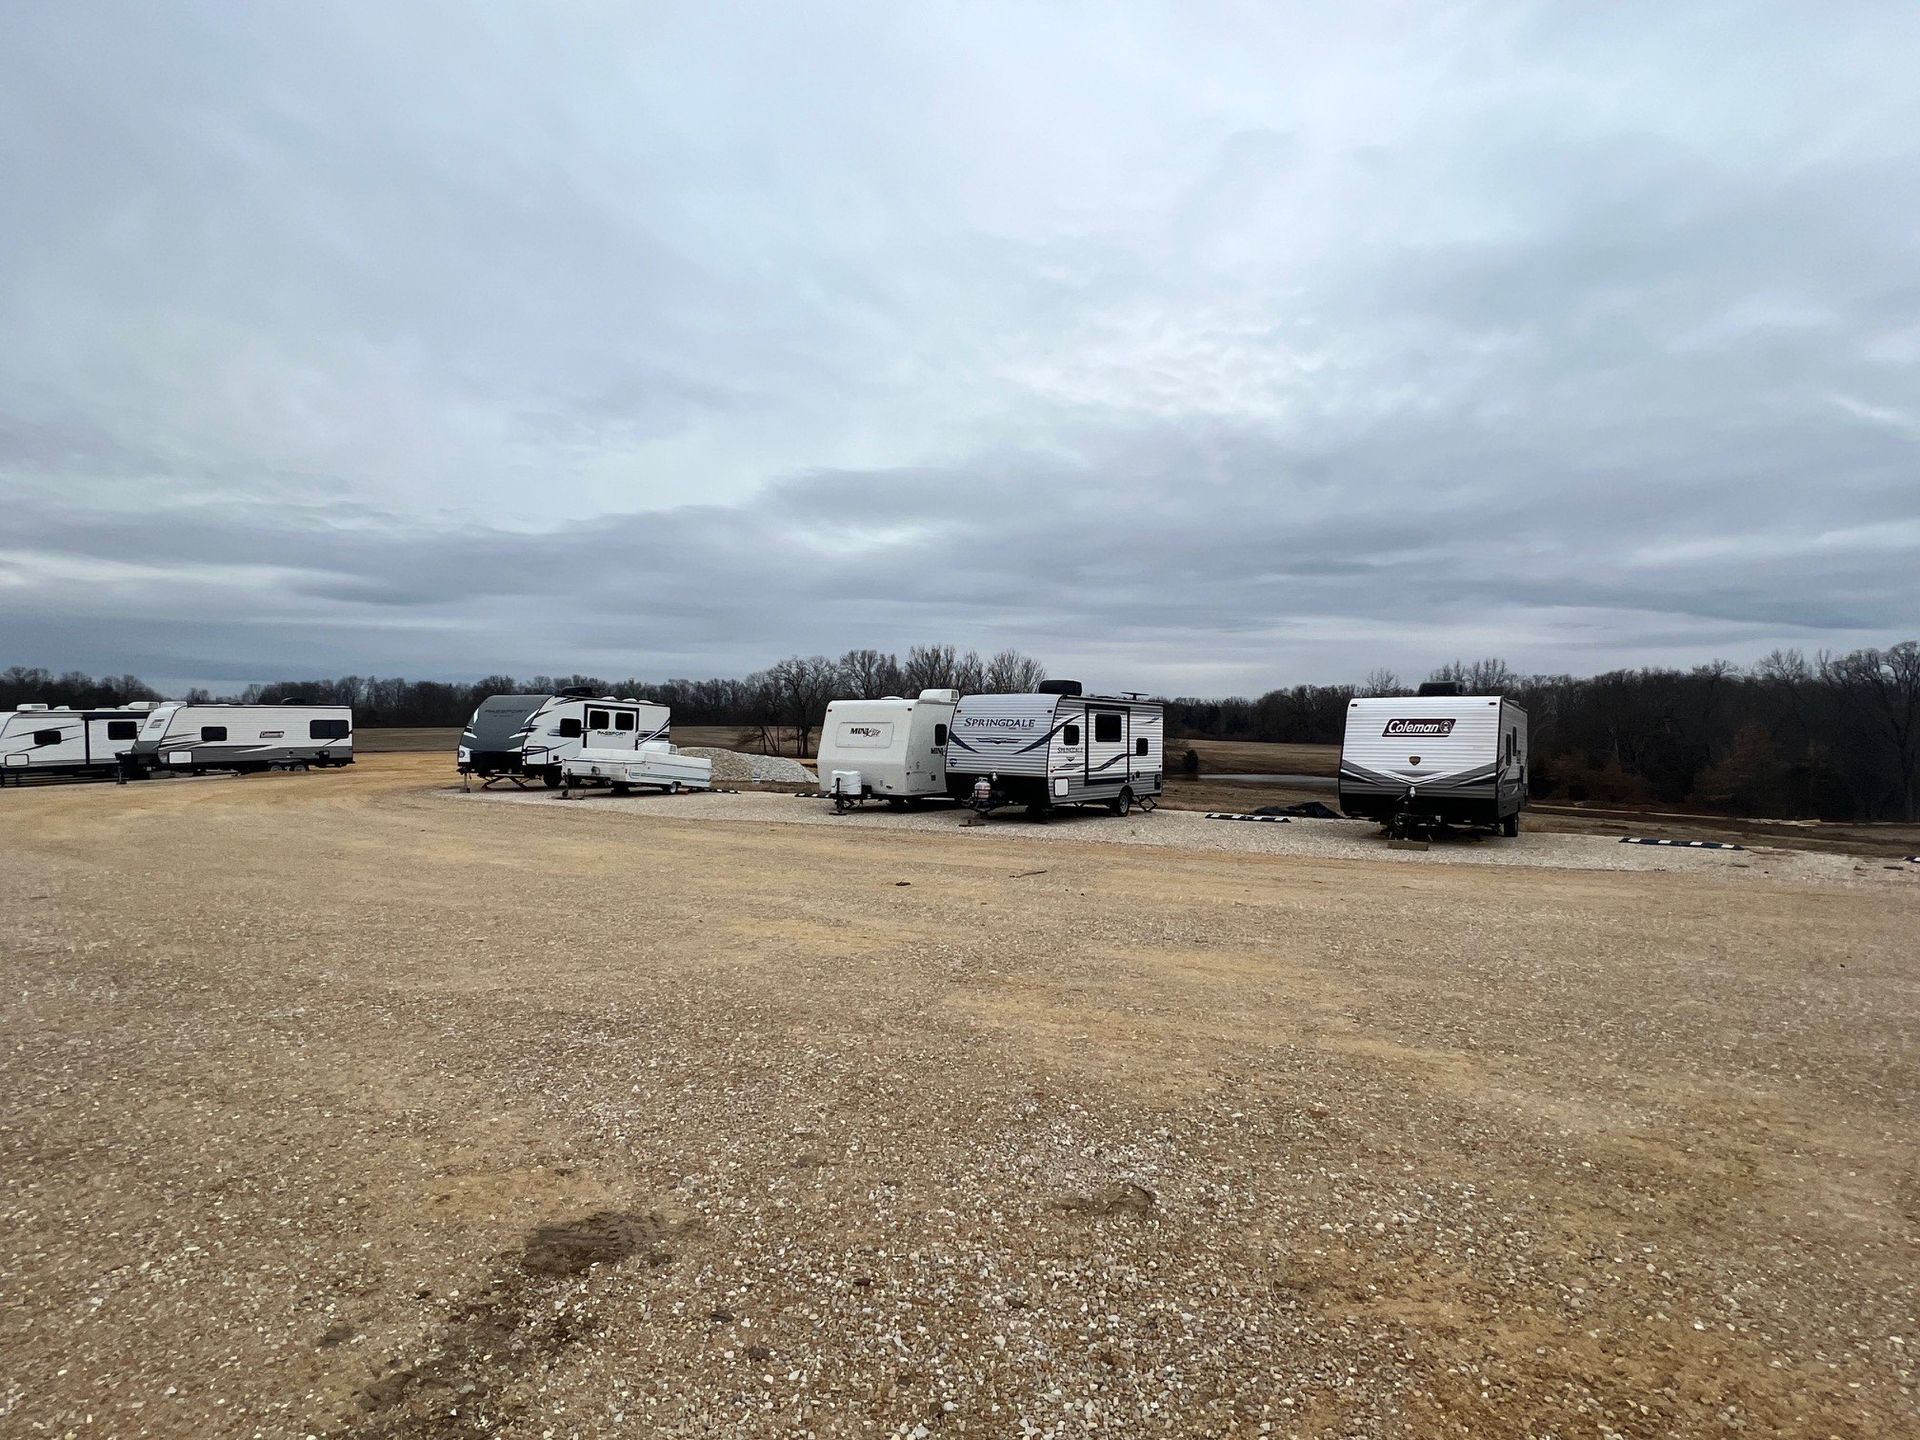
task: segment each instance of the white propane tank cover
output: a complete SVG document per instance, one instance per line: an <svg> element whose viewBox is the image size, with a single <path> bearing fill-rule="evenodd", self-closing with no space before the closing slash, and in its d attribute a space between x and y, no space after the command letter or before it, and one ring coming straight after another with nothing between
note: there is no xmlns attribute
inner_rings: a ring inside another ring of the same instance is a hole
<svg viewBox="0 0 1920 1440"><path fill-rule="evenodd" d="M857 770L834 770L832 774L831 794L857 796L862 793L862 773Z"/></svg>
<svg viewBox="0 0 1920 1440"><path fill-rule="evenodd" d="M949 688L930 688L921 690L918 698L922 701L946 704L957 704L960 698L960 693L957 689Z"/></svg>

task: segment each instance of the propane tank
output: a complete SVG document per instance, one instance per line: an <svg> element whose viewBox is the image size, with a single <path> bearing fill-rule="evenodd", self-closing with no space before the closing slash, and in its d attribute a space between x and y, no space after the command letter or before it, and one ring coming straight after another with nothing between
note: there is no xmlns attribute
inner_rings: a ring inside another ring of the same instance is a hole
<svg viewBox="0 0 1920 1440"><path fill-rule="evenodd" d="M981 777L975 781L972 792L972 805L984 814L991 807L992 793L991 781L986 777Z"/></svg>

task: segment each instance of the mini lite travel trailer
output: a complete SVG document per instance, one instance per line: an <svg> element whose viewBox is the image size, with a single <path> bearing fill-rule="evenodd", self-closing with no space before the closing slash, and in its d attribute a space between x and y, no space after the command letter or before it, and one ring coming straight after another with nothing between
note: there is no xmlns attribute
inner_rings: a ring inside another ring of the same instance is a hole
<svg viewBox="0 0 1920 1440"><path fill-rule="evenodd" d="M55 709L42 704L26 705L12 711L0 712L0 782L19 781L30 775L115 775L123 771L123 756L131 751L152 708L151 702L140 702L123 708Z"/></svg>
<svg viewBox="0 0 1920 1440"><path fill-rule="evenodd" d="M257 771L290 766L343 766L354 763L352 707L341 705L315 705L292 701L279 704L243 704L164 702L151 709L126 759L126 772L135 779L153 770L198 773L210 770Z"/></svg>
<svg viewBox="0 0 1920 1440"><path fill-rule="evenodd" d="M701 790L712 789L712 760L706 757L682 754L669 741L655 740L642 744L637 751L586 749L560 763L565 785L607 784L615 795L625 795L636 785L654 786L670 793L684 789Z"/></svg>
<svg viewBox="0 0 1920 1440"><path fill-rule="evenodd" d="M1458 826L1492 828L1509 837L1518 835L1518 815L1527 802L1528 726L1526 711L1500 696L1463 696L1452 685L1425 684L1417 697L1355 699L1349 703L1339 768L1339 805L1350 816L1377 820L1399 839L1416 830Z"/></svg>
<svg viewBox="0 0 1920 1440"><path fill-rule="evenodd" d="M545 695L495 695L479 704L460 739L457 755L458 773L480 776L489 784L501 779L537 778L551 788L562 782L561 763L588 749L633 753L647 742L669 738L671 713L667 706L630 698L592 697L584 691Z"/></svg>
<svg viewBox="0 0 1920 1440"><path fill-rule="evenodd" d="M946 758L949 730L960 696L956 689L925 689L914 699L900 697L836 700L828 705L822 725L816 768L825 790L842 810L865 798L884 799L896 807L930 797L944 797L948 795Z"/></svg>
<svg viewBox="0 0 1920 1440"><path fill-rule="evenodd" d="M984 812L1003 804L1022 804L1035 819L1060 806L1102 803L1124 816L1137 801L1150 807L1162 790L1164 718L1161 704L1136 696L1084 696L1077 681L1046 682L1036 694L970 695L960 699L948 732L947 765L949 792Z"/></svg>

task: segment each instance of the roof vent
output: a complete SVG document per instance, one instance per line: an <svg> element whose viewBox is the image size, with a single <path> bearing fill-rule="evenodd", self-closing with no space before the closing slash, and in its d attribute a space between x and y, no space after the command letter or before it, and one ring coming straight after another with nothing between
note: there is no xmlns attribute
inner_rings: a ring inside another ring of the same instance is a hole
<svg viewBox="0 0 1920 1440"><path fill-rule="evenodd" d="M1417 693L1419 697L1442 696L1459 696L1464 693L1459 681L1429 681L1419 684Z"/></svg>
<svg viewBox="0 0 1920 1440"><path fill-rule="evenodd" d="M1037 685L1036 693L1066 696L1080 696L1083 692L1082 682L1075 680L1044 680Z"/></svg>

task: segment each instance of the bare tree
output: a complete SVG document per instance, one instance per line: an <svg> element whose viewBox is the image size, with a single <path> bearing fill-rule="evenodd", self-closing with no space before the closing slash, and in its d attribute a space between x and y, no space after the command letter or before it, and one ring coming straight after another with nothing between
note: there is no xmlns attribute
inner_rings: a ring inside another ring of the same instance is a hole
<svg viewBox="0 0 1920 1440"><path fill-rule="evenodd" d="M903 692L899 664L893 655L871 648L848 651L838 663L848 697L870 699Z"/></svg>
<svg viewBox="0 0 1920 1440"><path fill-rule="evenodd" d="M955 646L950 645L911 646L904 665L902 676L906 693L915 694L925 688L948 688L954 685L958 662Z"/></svg>
<svg viewBox="0 0 1920 1440"><path fill-rule="evenodd" d="M1450 681L1460 684L1465 693L1476 695L1502 694L1519 686L1520 678L1503 659L1489 657L1470 663L1458 660L1436 668L1430 675L1430 680L1443 682Z"/></svg>
<svg viewBox="0 0 1920 1440"><path fill-rule="evenodd" d="M1387 668L1376 668L1367 674L1358 692L1361 696L1376 697L1392 697L1406 693L1396 672Z"/></svg>
<svg viewBox="0 0 1920 1440"><path fill-rule="evenodd" d="M983 684L985 693L1016 694L1032 692L1047 678L1045 668L1038 660L1010 649L998 652L986 663Z"/></svg>
<svg viewBox="0 0 1920 1440"><path fill-rule="evenodd" d="M1872 648L1855 651L1837 659L1822 654L1819 664L1820 679L1866 722L1871 732L1893 752L1900 817L1909 823L1920 817L1920 675L1920 642L1904 641L1885 651Z"/></svg>

